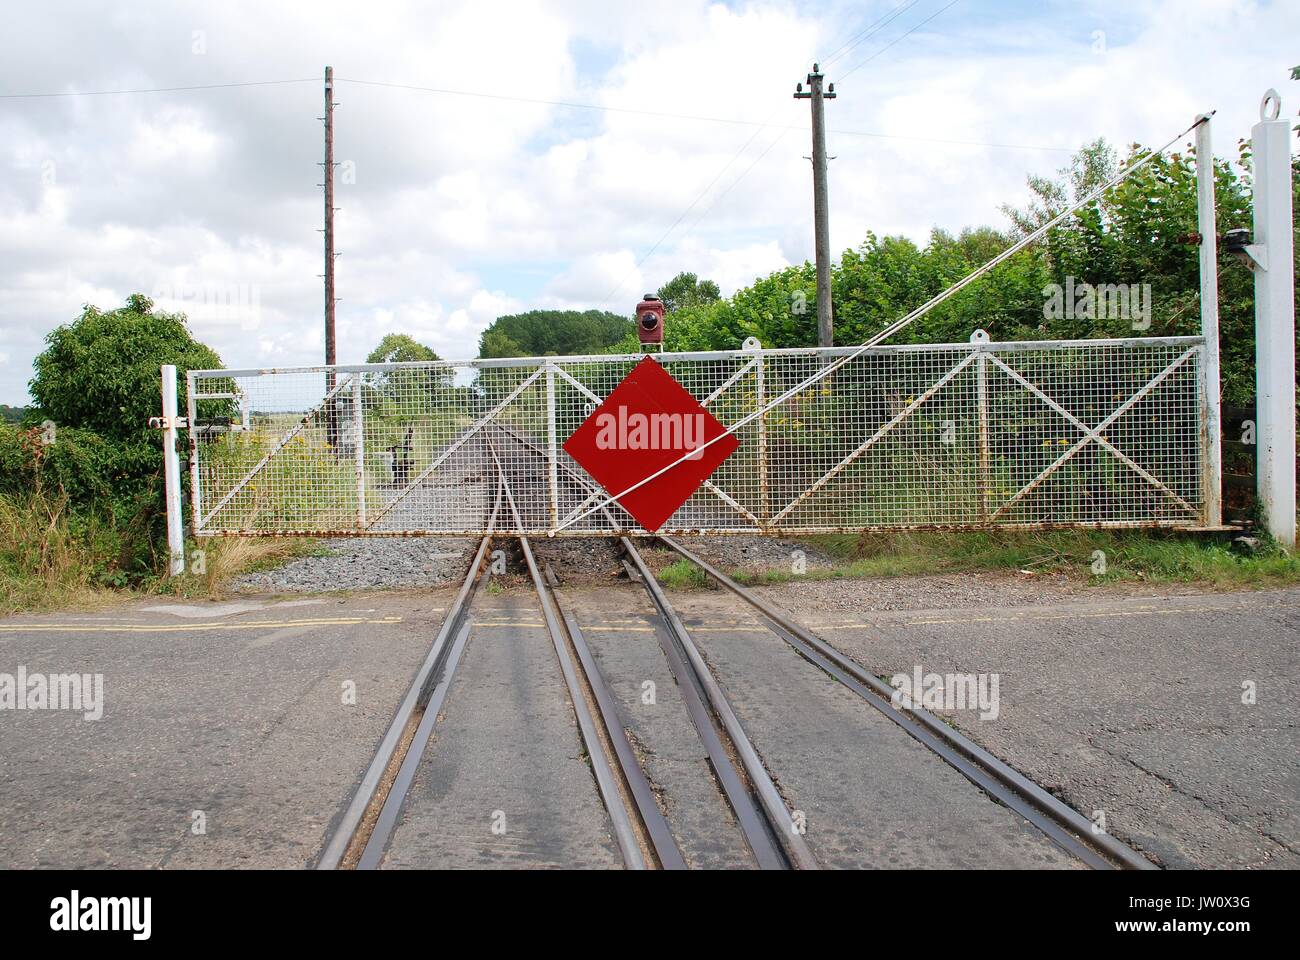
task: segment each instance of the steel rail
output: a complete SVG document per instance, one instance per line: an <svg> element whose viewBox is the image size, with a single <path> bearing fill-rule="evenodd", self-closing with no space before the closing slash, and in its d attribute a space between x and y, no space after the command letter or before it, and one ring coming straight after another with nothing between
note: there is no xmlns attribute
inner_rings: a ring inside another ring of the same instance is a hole
<svg viewBox="0 0 1300 960"><path fill-rule="evenodd" d="M597 787L609 816L615 839L628 869L642 870L650 867L643 852L639 835L625 803L614 766L587 700L561 620L559 606L541 573L527 537L519 535L518 539L561 670ZM492 440L487 441L507 502L518 526L523 526L505 471ZM673 842L671 851L665 849L663 863L675 869L686 867ZM615 728L602 716L603 727L610 743L616 744L616 733L626 738L621 723ZM627 770L623 770L623 783L629 783ZM587 673L587 682L591 685L591 674Z"/></svg>
<svg viewBox="0 0 1300 960"><path fill-rule="evenodd" d="M660 634L661 645L687 702L699 734L708 751L712 765L737 816L745 836L761 866L818 869L819 864L796 827L795 821L741 724L686 629L633 543L624 536L619 542L641 578L642 583L671 633L671 641ZM729 756L723 750L718 736L719 727L729 740L752 789L752 793L741 783Z"/></svg>
<svg viewBox="0 0 1300 960"><path fill-rule="evenodd" d="M623 779L650 844L662 869L686 869L687 865L657 801L644 771L628 738L612 693L576 620L560 603L558 593L551 588L550 595L558 610L578 657L599 712L601 720L615 751Z"/></svg>
<svg viewBox="0 0 1300 960"><path fill-rule="evenodd" d="M649 867L639 842L639 838L619 789L611 760L597 729L597 722L591 711L579 681L571 653L567 646L562 627L526 537L519 537L519 542L536 591L551 640L557 656L582 739L587 751L593 775L610 819L614 834L626 866L631 869L645 869Z"/></svg>
<svg viewBox="0 0 1300 960"><path fill-rule="evenodd" d="M1149 860L1109 834L1095 832L1094 823L998 758L921 707L904 710L893 707L893 690L859 664L793 620L787 612L759 597L669 537L657 538L761 613L777 635L792 646L796 652L859 695L915 739L924 744L989 795L1035 825L1051 841L1095 869L1158 869Z"/></svg>
<svg viewBox="0 0 1300 960"><path fill-rule="evenodd" d="M331 834L316 864L317 869L327 870L339 868L377 793L384 774L393 761L411 719L421 707L425 710L417 735L430 713L436 718L437 709L428 709L433 696L450 678L452 670L446 669L451 648L459 638L466 613L479 584L484 561L493 539L491 534L482 538L459 592L449 608L437 635L387 730L348 807ZM502 502L503 488L500 484L489 515L488 530L494 528ZM386 809L398 785L395 781L383 805ZM404 768L417 741L413 740L402 762Z"/></svg>
<svg viewBox="0 0 1300 960"><path fill-rule="evenodd" d="M379 867L404 803L435 727L455 672L468 639L472 624L464 623L460 628L440 670L439 678L427 704L409 748L403 758L397 774L363 850L357 865L358 870L371 870Z"/></svg>
<svg viewBox="0 0 1300 960"><path fill-rule="evenodd" d="M774 827L735 766L723 742L700 677L684 660L685 649L675 637L678 629L684 634L685 629L660 590L656 597L657 583L643 563L640 576L654 606L659 611L663 629L656 629L655 633L723 795L736 817L743 836L761 869L787 869L793 863L779 840L784 827L781 823ZM498 424L498 428L541 457L545 451L511 429ZM571 481L583 488L597 490L593 482L566 465L561 464ZM778 819L793 826L787 811ZM762 779L769 779L760 761L758 766ZM604 511L613 526L613 518L606 507ZM631 542L621 537L620 546ZM810 854L807 859L816 865Z"/></svg>

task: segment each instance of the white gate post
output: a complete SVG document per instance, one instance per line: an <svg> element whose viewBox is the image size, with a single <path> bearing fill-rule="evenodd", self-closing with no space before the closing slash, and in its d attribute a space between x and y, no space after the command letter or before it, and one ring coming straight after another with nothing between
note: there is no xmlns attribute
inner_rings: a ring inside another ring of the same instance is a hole
<svg viewBox="0 0 1300 960"><path fill-rule="evenodd" d="M557 417L555 385L555 366L553 361L547 360L545 364L546 413L547 417L547 449L549 498L549 509L551 520L551 532L555 530L559 522L558 511L558 454Z"/></svg>
<svg viewBox="0 0 1300 960"><path fill-rule="evenodd" d="M1200 365L1202 415L1202 473L1203 525L1210 528L1222 527L1222 440L1219 317L1217 262L1218 249L1215 198L1215 180L1211 120L1212 113L1202 116L1196 130L1197 209L1198 216L1201 329L1205 344Z"/></svg>
<svg viewBox="0 0 1300 960"><path fill-rule="evenodd" d="M177 576L184 572L184 545L182 519L182 505L179 456L177 450L178 395L177 390L177 368L173 365L162 365L161 370L164 470L168 546L170 558L170 575Z"/></svg>
<svg viewBox="0 0 1300 960"><path fill-rule="evenodd" d="M366 503L365 468L364 423L362 372L353 373L352 392L352 402L354 442L354 460L356 479L357 513L357 524L359 528L365 528L367 522Z"/></svg>
<svg viewBox="0 0 1300 960"><path fill-rule="evenodd" d="M1293 228L1291 154L1291 119L1281 117L1281 101L1276 91L1269 90L1261 104L1261 121L1252 127L1252 150L1254 169L1254 228L1251 258L1254 262L1256 312L1257 466L1257 489L1270 534L1288 549L1296 547L1296 396Z"/></svg>

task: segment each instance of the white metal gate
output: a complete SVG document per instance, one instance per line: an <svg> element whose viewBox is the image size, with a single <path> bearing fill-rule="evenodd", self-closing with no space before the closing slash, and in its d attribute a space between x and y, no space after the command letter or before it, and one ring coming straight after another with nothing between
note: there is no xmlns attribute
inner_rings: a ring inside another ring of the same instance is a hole
<svg viewBox="0 0 1300 960"><path fill-rule="evenodd" d="M1201 380L1205 341L1199 337L1112 340L948 344L664 354L656 359L725 425L735 424L790 391L792 395L735 430L740 446L665 525L668 533L813 533L910 528L1044 527L1064 525L1197 527L1206 523L1208 411ZM192 524L195 535L409 535L485 533L499 462L516 500L519 527L501 532L535 535L601 535L645 532L615 503L596 509L607 497L562 449L563 442L628 372L640 356L590 356L258 370L191 371L188 376ZM829 376L800 388L821 369L851 356Z"/></svg>

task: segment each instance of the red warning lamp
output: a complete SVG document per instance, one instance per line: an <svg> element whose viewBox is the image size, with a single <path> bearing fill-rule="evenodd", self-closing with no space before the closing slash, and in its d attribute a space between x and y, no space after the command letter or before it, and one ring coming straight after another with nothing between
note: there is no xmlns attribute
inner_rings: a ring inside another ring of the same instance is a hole
<svg viewBox="0 0 1300 960"><path fill-rule="evenodd" d="M657 297L647 293L642 301L638 304L636 321L639 340L642 345L656 344L662 346L664 333L664 326L665 308L663 302Z"/></svg>

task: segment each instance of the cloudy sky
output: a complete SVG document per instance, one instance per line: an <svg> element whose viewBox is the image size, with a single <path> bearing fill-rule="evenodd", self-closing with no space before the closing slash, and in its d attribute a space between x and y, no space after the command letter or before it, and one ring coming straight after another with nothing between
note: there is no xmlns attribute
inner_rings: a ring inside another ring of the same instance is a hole
<svg viewBox="0 0 1300 960"><path fill-rule="evenodd" d="M726 293L782 265L809 259L812 245L808 105L790 95L818 57L840 97L828 105L833 245L856 246L868 230L924 238L932 226L1005 225L998 206L1025 200L1025 175L1053 172L1086 140L1164 142L1204 110L1216 109L1216 148L1228 156L1256 118L1262 91L1276 86L1290 114L1300 103L1288 69L1300 61L1300 5L1289 0L906 0L613 3L602 0L452 2L44 3L8 7L0 56L0 402L25 403L32 359L49 329L74 319L84 302L112 308L136 290L190 315L194 332L233 367L318 363L323 353L320 167L323 65L336 75L338 349L340 362L359 361L387 331L409 332L451 359L475 355L479 332L499 314L535 307L594 307L630 312L639 296L685 268L716 280Z"/></svg>

